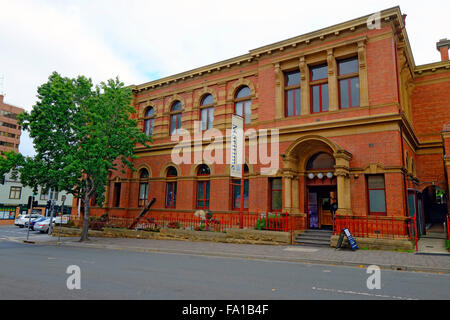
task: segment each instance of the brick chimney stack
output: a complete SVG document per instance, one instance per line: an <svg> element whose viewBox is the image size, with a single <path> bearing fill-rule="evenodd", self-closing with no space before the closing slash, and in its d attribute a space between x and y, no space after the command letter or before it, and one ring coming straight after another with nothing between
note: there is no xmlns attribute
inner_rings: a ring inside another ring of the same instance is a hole
<svg viewBox="0 0 450 320"><path fill-rule="evenodd" d="M449 55L450 39L449 41L446 37L445 39L441 39L436 45L438 51L440 51L441 55L441 61L448 61L449 59Z"/></svg>
<svg viewBox="0 0 450 320"><path fill-rule="evenodd" d="M3 101L4 97L1 93L0 95L0 104L3 104Z"/></svg>

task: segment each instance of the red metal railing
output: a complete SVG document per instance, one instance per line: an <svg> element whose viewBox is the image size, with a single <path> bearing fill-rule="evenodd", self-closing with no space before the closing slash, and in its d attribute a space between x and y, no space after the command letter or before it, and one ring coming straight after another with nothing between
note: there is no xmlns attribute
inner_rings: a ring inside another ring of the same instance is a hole
<svg viewBox="0 0 450 320"><path fill-rule="evenodd" d="M412 218L408 217L398 217L390 216L392 217L369 216L335 216L333 220L333 234L339 233L343 229L347 227L354 237L358 237L382 239L406 239L415 241L417 251L417 230L415 217Z"/></svg>
<svg viewBox="0 0 450 320"><path fill-rule="evenodd" d="M97 217L93 217L90 222L90 228L100 230L105 227L143 229L153 230L165 228L181 229L203 231L216 231L221 232L230 229L240 228L240 214L215 214L210 219L194 216L192 212L165 213L153 213L148 217L142 218L138 223L134 223L137 218L109 217L103 220ZM244 229L291 232L291 230L295 230L298 223L294 217L284 213L271 213L267 212L259 214L244 214L242 222ZM82 225L82 221L72 215L71 220L74 225L78 226Z"/></svg>

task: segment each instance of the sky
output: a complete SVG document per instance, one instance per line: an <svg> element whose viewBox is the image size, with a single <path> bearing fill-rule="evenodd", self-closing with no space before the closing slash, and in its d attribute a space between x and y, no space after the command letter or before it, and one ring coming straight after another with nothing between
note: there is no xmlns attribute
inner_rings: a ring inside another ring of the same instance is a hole
<svg viewBox="0 0 450 320"><path fill-rule="evenodd" d="M425 2L416 0L312 1L286 0L221 0L157 1L137 0L0 0L0 83L3 77L3 85L0 90L5 96L5 102L30 110L36 102L37 87L46 82L51 72L56 71L64 76L75 77L81 74L92 78L95 84L117 76L127 85L143 83L244 54L252 49L330 26L399 5L403 13L407 13L406 26L416 65L440 61L440 56L435 44L441 39L450 37L449 19L450 1L430 0ZM32 156L35 152L29 135L26 131L22 133L19 150L22 154Z"/></svg>

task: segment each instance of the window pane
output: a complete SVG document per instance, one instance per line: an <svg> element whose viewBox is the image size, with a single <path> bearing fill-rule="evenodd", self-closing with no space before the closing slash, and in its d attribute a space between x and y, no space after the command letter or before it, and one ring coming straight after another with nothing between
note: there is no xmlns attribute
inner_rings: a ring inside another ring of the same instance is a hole
<svg viewBox="0 0 450 320"><path fill-rule="evenodd" d="M251 101L245 101L245 123L247 124L251 122Z"/></svg>
<svg viewBox="0 0 450 320"><path fill-rule="evenodd" d="M243 102L238 102L240 103L236 103L235 108L235 113L238 115L242 116L243 114Z"/></svg>
<svg viewBox="0 0 450 320"><path fill-rule="evenodd" d="M351 80L350 78L351 86L351 95L352 105L353 107L358 106L360 106L360 93L359 82L359 78L352 78Z"/></svg>
<svg viewBox="0 0 450 320"><path fill-rule="evenodd" d="M206 186L205 199L208 200L209 200L210 194L210 182L208 181L206 182Z"/></svg>
<svg viewBox="0 0 450 320"><path fill-rule="evenodd" d="M295 113L296 115L300 115L301 111L301 90L299 89L295 89Z"/></svg>
<svg viewBox="0 0 450 320"><path fill-rule="evenodd" d="M150 117L154 115L154 109L151 107L147 109L145 115L145 117Z"/></svg>
<svg viewBox="0 0 450 320"><path fill-rule="evenodd" d="M272 194L272 210L281 210L282 208L282 195L281 191L273 191Z"/></svg>
<svg viewBox="0 0 450 320"><path fill-rule="evenodd" d="M384 189L385 186L384 181L384 176L382 175L370 175L372 176L368 176L368 185L369 189Z"/></svg>
<svg viewBox="0 0 450 320"><path fill-rule="evenodd" d="M386 212L385 198L385 194L384 190L369 190L370 206L370 212Z"/></svg>
<svg viewBox="0 0 450 320"><path fill-rule="evenodd" d="M182 105L180 101L175 102L172 106L171 111L180 111L182 109Z"/></svg>
<svg viewBox="0 0 450 320"><path fill-rule="evenodd" d="M323 86L322 84L322 111L328 111L329 102L328 89L328 84L324 84Z"/></svg>
<svg viewBox="0 0 450 320"><path fill-rule="evenodd" d="M339 74L342 75L354 73L357 73L358 71L358 59L356 58L352 58L350 59L342 60L338 62L339 70Z"/></svg>
<svg viewBox="0 0 450 320"><path fill-rule="evenodd" d="M170 130L170 134L173 134L175 132L176 128L176 122L177 118L176 115L172 115L171 117Z"/></svg>
<svg viewBox="0 0 450 320"><path fill-rule="evenodd" d="M349 106L348 84L348 79L344 79L339 81L340 93L340 104L341 108L348 108Z"/></svg>
<svg viewBox="0 0 450 320"><path fill-rule="evenodd" d="M208 105L214 103L214 100L212 95L210 94L209 94L205 96L202 101L202 105Z"/></svg>
<svg viewBox="0 0 450 320"><path fill-rule="evenodd" d="M178 114L177 117L177 129L180 129L181 127L181 114Z"/></svg>
<svg viewBox="0 0 450 320"><path fill-rule="evenodd" d="M273 179L272 182L272 190L281 190L282 186L282 179Z"/></svg>
<svg viewBox="0 0 450 320"><path fill-rule="evenodd" d="M198 185L197 195L197 199L204 199L204 184L203 182L199 182Z"/></svg>
<svg viewBox="0 0 450 320"><path fill-rule="evenodd" d="M207 109L202 109L201 112L201 130L206 130L207 128Z"/></svg>
<svg viewBox="0 0 450 320"><path fill-rule="evenodd" d="M236 95L236 99L247 97L251 95L251 93L250 89L246 86L244 87L243 87L238 91Z"/></svg>
<svg viewBox="0 0 450 320"><path fill-rule="evenodd" d="M214 118L214 108L209 108L208 111L208 128L213 128Z"/></svg>
<svg viewBox="0 0 450 320"><path fill-rule="evenodd" d="M318 86L313 86L312 88L313 112L320 112L320 87Z"/></svg>
<svg viewBox="0 0 450 320"><path fill-rule="evenodd" d="M312 76L311 81L319 80L320 79L324 79L328 78L328 66L326 65L320 65L322 66L312 67L311 70L311 74Z"/></svg>
<svg viewBox="0 0 450 320"><path fill-rule="evenodd" d="M294 93L294 90L290 90L286 92L286 104L287 108L286 113L287 116L293 116L294 114L294 107L293 105L294 101L293 97Z"/></svg>
<svg viewBox="0 0 450 320"><path fill-rule="evenodd" d="M286 73L285 77L286 81L285 86L299 85L300 83L300 72L298 71L294 71L292 72Z"/></svg>

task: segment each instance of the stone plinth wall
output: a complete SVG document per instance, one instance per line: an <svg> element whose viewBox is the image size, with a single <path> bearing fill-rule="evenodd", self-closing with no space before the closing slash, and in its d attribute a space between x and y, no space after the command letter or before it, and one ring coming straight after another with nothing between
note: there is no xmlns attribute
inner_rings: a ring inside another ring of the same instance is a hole
<svg viewBox="0 0 450 320"><path fill-rule="evenodd" d="M390 239L363 238L359 238L355 237L355 240L359 248L363 248L385 250L414 250L415 248L414 244L411 240L403 239L396 240ZM338 239L339 239L339 235L333 235L330 240L330 247L336 247ZM345 236L341 247L350 247L348 241Z"/></svg>
<svg viewBox="0 0 450 320"><path fill-rule="evenodd" d="M282 232L251 230L232 229L225 232L217 232L197 231L177 229L163 229L159 232L151 232L139 230L132 230L113 228L104 228L104 231L99 231L89 230L89 236L94 237L129 238L152 239L202 241L206 241L232 243L284 245L291 243L291 234L288 232ZM61 236L70 237L81 235L81 230L77 228L69 228L63 227L61 230ZM59 228L56 228L53 233L53 236L59 236Z"/></svg>

